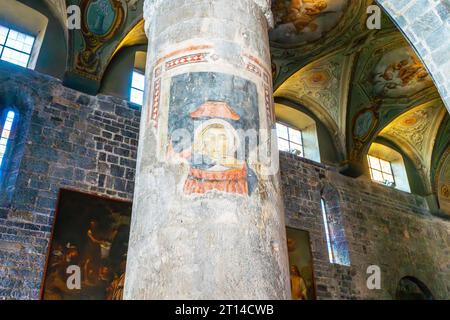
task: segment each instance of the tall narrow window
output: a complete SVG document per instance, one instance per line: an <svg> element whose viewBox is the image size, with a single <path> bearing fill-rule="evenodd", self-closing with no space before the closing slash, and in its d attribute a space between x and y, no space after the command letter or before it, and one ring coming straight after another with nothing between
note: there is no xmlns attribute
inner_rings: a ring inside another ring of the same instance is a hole
<svg viewBox="0 0 450 320"><path fill-rule="evenodd" d="M0 141L0 169L3 164L5 155L8 145L10 138L11 131L15 117L15 112L13 111L9 111L3 124Z"/></svg>
<svg viewBox="0 0 450 320"><path fill-rule="evenodd" d="M369 155L368 157L371 176L373 181L384 184L384 185L391 186L395 187L395 181L393 172L391 162Z"/></svg>
<svg viewBox="0 0 450 320"><path fill-rule="evenodd" d="M343 223L337 194L336 194L334 189L327 189L326 195L329 199L322 198L321 201L322 216L325 230L325 235L326 237L328 254L330 263L339 265L350 266L350 260L349 256L348 243L345 236L345 232Z"/></svg>
<svg viewBox="0 0 450 320"><path fill-rule="evenodd" d="M277 123L277 128L278 140L279 150L289 152L304 158L303 138L301 131L292 128L280 123Z"/></svg>
<svg viewBox="0 0 450 320"><path fill-rule="evenodd" d="M35 37L22 33L4 26L0 25L0 59L24 67L28 67L29 62L34 43L35 41Z"/></svg>
<svg viewBox="0 0 450 320"><path fill-rule="evenodd" d="M330 263L334 263L335 261L333 253L331 240L330 237L330 231L327 217L326 208L325 202L324 199L321 199L321 204L323 220L325 228L325 232L326 236L327 246L329 258Z"/></svg>
<svg viewBox="0 0 450 320"><path fill-rule="evenodd" d="M145 85L145 75L137 71L133 71L132 80L130 99L131 102L141 106L143 105Z"/></svg>

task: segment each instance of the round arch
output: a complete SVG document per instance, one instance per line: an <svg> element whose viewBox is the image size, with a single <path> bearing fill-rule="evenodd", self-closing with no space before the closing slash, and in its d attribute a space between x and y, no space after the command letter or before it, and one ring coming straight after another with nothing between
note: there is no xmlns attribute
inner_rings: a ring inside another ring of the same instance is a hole
<svg viewBox="0 0 450 320"><path fill-rule="evenodd" d="M416 278L411 276L406 276L401 279L397 285L395 296L395 300L434 300L434 297L430 290L423 282Z"/></svg>

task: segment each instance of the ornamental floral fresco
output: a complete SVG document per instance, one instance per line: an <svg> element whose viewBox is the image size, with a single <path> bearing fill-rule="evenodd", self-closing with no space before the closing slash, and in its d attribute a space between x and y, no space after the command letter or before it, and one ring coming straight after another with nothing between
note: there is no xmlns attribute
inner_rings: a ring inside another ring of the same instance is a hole
<svg viewBox="0 0 450 320"><path fill-rule="evenodd" d="M444 156L445 156L438 179L438 196L440 208L447 213L450 214L450 152L449 148Z"/></svg>
<svg viewBox="0 0 450 320"><path fill-rule="evenodd" d="M295 74L276 90L275 97L284 97L301 103L308 107L311 107L308 101L313 101L322 107L322 111L327 113L335 123L337 127L341 121L340 112L340 104L343 97L341 92L343 87L341 83L347 72L345 67L346 63L346 57L339 55L329 59L325 59L309 65Z"/></svg>
<svg viewBox="0 0 450 320"><path fill-rule="evenodd" d="M286 45L299 45L312 42L321 38L336 26L344 14L349 5L349 0L275 0L272 6L275 20L275 27L271 33L271 39L274 43L278 43Z"/></svg>
<svg viewBox="0 0 450 320"><path fill-rule="evenodd" d="M441 101L429 103L415 108L400 116L384 129L381 131L380 136L395 142L404 149L419 168L424 167L430 168L431 162L431 157L437 131L445 116L446 110Z"/></svg>

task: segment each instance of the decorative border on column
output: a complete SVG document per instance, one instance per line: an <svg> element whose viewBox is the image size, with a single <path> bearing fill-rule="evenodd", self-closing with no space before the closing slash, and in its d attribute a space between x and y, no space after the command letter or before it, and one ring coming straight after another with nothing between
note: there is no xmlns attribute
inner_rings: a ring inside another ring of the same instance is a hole
<svg viewBox="0 0 450 320"><path fill-rule="evenodd" d="M157 66L154 70L154 74L155 80L153 84L153 97L151 103L151 108L149 113L148 114L148 123L151 119L153 121L153 125L155 129L158 127L158 123L157 119L158 117L160 104L161 90L161 84L162 66Z"/></svg>
<svg viewBox="0 0 450 320"><path fill-rule="evenodd" d="M207 57L208 53L199 53L195 54L192 54L180 57L169 61L165 63L166 72L168 70L169 70L182 66L191 64L204 62L208 62Z"/></svg>

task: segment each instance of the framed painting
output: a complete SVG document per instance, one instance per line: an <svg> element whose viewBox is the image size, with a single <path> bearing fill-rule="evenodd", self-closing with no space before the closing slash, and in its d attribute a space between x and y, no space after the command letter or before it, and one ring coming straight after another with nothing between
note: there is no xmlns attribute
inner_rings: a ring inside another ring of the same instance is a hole
<svg viewBox="0 0 450 320"><path fill-rule="evenodd" d="M41 299L46 300L121 300L123 291L132 206L131 202L118 201L78 192L62 189L60 192L43 282L41 288Z"/></svg>
<svg viewBox="0 0 450 320"><path fill-rule="evenodd" d="M305 231L291 228L287 228L287 244L289 257L291 290L293 300L315 300L316 297L314 277L312 256L309 233Z"/></svg>

